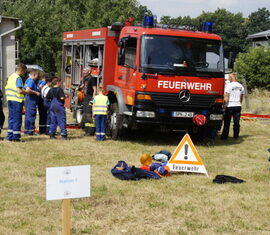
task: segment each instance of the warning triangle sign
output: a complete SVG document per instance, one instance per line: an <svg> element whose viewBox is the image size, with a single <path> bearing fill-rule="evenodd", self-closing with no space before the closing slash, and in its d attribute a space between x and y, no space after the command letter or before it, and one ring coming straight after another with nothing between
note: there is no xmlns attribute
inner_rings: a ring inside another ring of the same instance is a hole
<svg viewBox="0 0 270 235"><path fill-rule="evenodd" d="M167 164L169 167L171 171L189 172L206 174L208 177L208 174L204 165L192 141L189 135L187 134L186 134L181 141L174 152L169 161Z"/></svg>

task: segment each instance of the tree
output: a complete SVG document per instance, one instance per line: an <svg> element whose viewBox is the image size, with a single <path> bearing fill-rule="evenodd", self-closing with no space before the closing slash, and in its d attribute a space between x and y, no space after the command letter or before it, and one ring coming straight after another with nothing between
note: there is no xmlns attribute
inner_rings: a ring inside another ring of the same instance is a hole
<svg viewBox="0 0 270 235"><path fill-rule="evenodd" d="M194 28L199 29L199 22L197 18L192 18L188 16L180 17L182 16L180 16L176 18L172 18L169 16L163 16L162 18L161 16L160 23L163 24L173 25L180 26L187 26L196 27Z"/></svg>
<svg viewBox="0 0 270 235"><path fill-rule="evenodd" d="M247 82L248 88L251 90L255 88L259 88L266 89L270 90L270 76L269 78L270 70L270 48L266 49L267 48L260 46L262 47L254 48L250 48L248 52L246 53L242 53L238 54L235 65L236 71L239 73L240 77L245 78Z"/></svg>
<svg viewBox="0 0 270 235"><path fill-rule="evenodd" d="M182 17L172 18L168 16L163 16L161 19L161 23L167 24L184 25L189 25L201 30L203 22L208 21L212 21L214 24L213 29L213 33L220 35L222 37L225 51L225 56L228 57L231 51L235 53L242 52L246 50L247 44L246 39L247 35L245 21L241 13L234 14L230 12L225 9L218 9L214 12L204 12L199 16L195 18L191 18L188 16Z"/></svg>
<svg viewBox="0 0 270 235"><path fill-rule="evenodd" d="M84 17L83 23L85 28L94 27L98 28L99 27L104 27L109 25L113 22L124 22L128 18L133 18L137 22L141 22L142 16L146 13L151 13L146 6L139 5L137 0L102 0L104 1L96 0L86 1L85 6L88 9Z"/></svg>
<svg viewBox="0 0 270 235"><path fill-rule="evenodd" d="M208 12L203 12L198 18L201 25L206 21L210 21L214 22L213 32L221 36L223 40L224 46L225 56L228 57L230 51L236 54L245 51L247 44L246 38L247 36L246 30L245 21L241 13L234 14L230 12L225 9L217 9L214 13Z"/></svg>
<svg viewBox="0 0 270 235"><path fill-rule="evenodd" d="M260 8L255 12L251 13L248 18L247 27L248 34L252 34L267 30L269 30L270 28L270 11L265 8Z"/></svg>
<svg viewBox="0 0 270 235"><path fill-rule="evenodd" d="M44 68L47 72L59 72L61 67L62 43L62 32L97 27L103 27L108 26L115 21L123 21L127 18L132 17L138 22L141 22L142 15L149 12L147 7L139 5L138 0L89 0L87 1L81 0L6 0L3 14L9 16L17 17L23 20L23 25L22 29L18 31L17 36L20 42L20 58L21 62L29 64L38 64Z"/></svg>

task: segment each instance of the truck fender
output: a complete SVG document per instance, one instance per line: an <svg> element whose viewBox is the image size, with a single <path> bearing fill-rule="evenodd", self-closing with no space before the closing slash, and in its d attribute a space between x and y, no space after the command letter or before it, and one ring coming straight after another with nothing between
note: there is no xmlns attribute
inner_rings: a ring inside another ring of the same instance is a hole
<svg viewBox="0 0 270 235"><path fill-rule="evenodd" d="M119 87L112 85L108 85L107 88L107 90L113 92L116 96L118 104L119 110L119 114L124 114L125 112L129 112L129 111L124 101L124 99L121 89Z"/></svg>

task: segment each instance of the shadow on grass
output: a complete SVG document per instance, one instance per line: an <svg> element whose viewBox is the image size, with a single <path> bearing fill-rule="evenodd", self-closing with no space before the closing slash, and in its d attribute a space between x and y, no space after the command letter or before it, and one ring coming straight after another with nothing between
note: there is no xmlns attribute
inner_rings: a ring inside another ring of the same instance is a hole
<svg viewBox="0 0 270 235"><path fill-rule="evenodd" d="M130 141L146 145L156 146L157 145L177 145L181 140L185 134L184 132L180 132L164 133L147 130L149 131L134 131L129 133L126 137L121 140L124 141Z"/></svg>
<svg viewBox="0 0 270 235"><path fill-rule="evenodd" d="M245 141L246 138L250 137L250 135L242 135L241 137L240 135L238 139L234 139L233 137L230 137L226 140L221 140L220 136L217 136L215 140L214 141L214 145L217 146L233 145L237 145L240 144Z"/></svg>
<svg viewBox="0 0 270 235"><path fill-rule="evenodd" d="M132 132L128 134L129 135L121 140L124 141L130 141L143 144L146 145L156 146L157 145L178 145L181 140L186 133L184 132L177 132L165 133L149 131L135 131L137 132ZM241 144L245 139L249 137L249 135L245 135L241 136L237 139L230 137L226 140L221 140L219 135L214 138L204 138L202 139L195 135L190 135L192 140L193 141L195 145L204 146L215 146L236 145Z"/></svg>
<svg viewBox="0 0 270 235"><path fill-rule="evenodd" d="M141 130L139 131L134 131L130 132L124 137L119 141L126 142L133 142L145 145L154 146L158 146L162 145L166 146L173 145L178 145L181 140L186 133L187 132L174 132L164 133L156 131L150 130ZM245 135L241 136L237 139L230 137L226 140L221 140L219 135L214 138L215 139L210 138L206 138L202 139L195 135L190 135L195 145L202 146L217 146L236 145L241 144L245 139L249 137L249 135ZM39 135L31 137L27 136L22 138L23 142L43 141L50 140L50 137L46 135ZM87 138L95 138L95 136L86 137L82 135L77 135L73 133L68 136L68 140L82 139ZM55 140L61 140L61 136L57 135ZM111 138L107 137L107 140L111 140ZM51 140L54 141L54 139Z"/></svg>
<svg viewBox="0 0 270 235"><path fill-rule="evenodd" d="M67 141L77 139L81 139L85 136L68 136L67 140L62 140L60 135L56 135L56 138L54 139L50 139L50 136L46 135L36 135L38 136L28 137L30 136L24 137L22 137L22 141L25 142L43 141L51 140L52 141L58 140Z"/></svg>
<svg viewBox="0 0 270 235"><path fill-rule="evenodd" d="M148 130L146 131L141 130L139 131L131 131L123 137L120 141L127 142L133 142L141 144L154 146L159 145L177 145L179 142L183 137L185 133L181 132L174 133L163 133L155 131Z"/></svg>

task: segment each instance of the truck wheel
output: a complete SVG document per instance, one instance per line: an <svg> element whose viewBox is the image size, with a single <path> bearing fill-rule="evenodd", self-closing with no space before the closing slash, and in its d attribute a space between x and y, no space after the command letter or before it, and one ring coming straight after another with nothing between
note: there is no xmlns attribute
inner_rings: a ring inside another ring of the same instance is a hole
<svg viewBox="0 0 270 235"><path fill-rule="evenodd" d="M83 127L84 122L82 121L84 120L83 115L83 110L79 108L77 108L75 112L75 119L77 123L79 126L79 127Z"/></svg>
<svg viewBox="0 0 270 235"><path fill-rule="evenodd" d="M108 131L107 132L111 137L114 140L121 139L119 138L123 137L124 132L123 123L123 115L119 114L119 110L118 105L117 103L113 103L110 108L108 117L107 122L107 127Z"/></svg>

